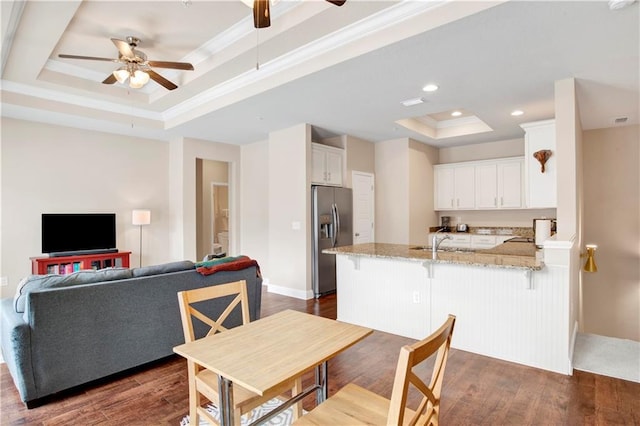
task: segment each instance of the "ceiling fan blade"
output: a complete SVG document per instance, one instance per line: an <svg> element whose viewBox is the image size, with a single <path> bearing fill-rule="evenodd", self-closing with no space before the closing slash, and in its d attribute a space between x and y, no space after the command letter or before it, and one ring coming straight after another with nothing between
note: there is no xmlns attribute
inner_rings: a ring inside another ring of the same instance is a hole
<svg viewBox="0 0 640 426"><path fill-rule="evenodd" d="M135 55L130 45L125 41L113 38L111 38L111 40L115 45L122 56L129 59L135 59Z"/></svg>
<svg viewBox="0 0 640 426"><path fill-rule="evenodd" d="M254 20L254 24L255 28L265 28L270 26L270 5L269 7L270 0L254 0L253 11Z"/></svg>
<svg viewBox="0 0 640 426"><path fill-rule="evenodd" d="M342 6L346 1L347 0L325 0L337 6Z"/></svg>
<svg viewBox="0 0 640 426"><path fill-rule="evenodd" d="M152 79L164 87L169 90L173 90L177 88L178 86L161 76L161 75L150 69L149 70L145 70L149 75L151 79Z"/></svg>
<svg viewBox="0 0 640 426"><path fill-rule="evenodd" d="M147 61L148 65L152 67L167 68L185 70L194 70L193 64L180 62L160 61Z"/></svg>
<svg viewBox="0 0 640 426"><path fill-rule="evenodd" d="M117 81L116 77L112 74L109 74L109 75L106 79L101 82L104 84L113 84Z"/></svg>
<svg viewBox="0 0 640 426"><path fill-rule="evenodd" d="M102 61L117 62L121 62L117 59L107 58L98 57L84 56L73 55L63 54L59 54L58 57L63 58L73 59L94 60Z"/></svg>

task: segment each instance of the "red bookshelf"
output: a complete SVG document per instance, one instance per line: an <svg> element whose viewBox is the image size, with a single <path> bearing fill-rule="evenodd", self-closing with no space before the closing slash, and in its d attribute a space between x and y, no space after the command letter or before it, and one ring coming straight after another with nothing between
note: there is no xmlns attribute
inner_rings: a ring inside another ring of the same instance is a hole
<svg viewBox="0 0 640 426"><path fill-rule="evenodd" d="M129 268L130 264L130 256L131 252L115 252L110 253L79 255L55 257L34 257L30 258L32 265L32 274L44 275L45 274L59 274L63 275L80 270L101 269L109 267L120 267Z"/></svg>

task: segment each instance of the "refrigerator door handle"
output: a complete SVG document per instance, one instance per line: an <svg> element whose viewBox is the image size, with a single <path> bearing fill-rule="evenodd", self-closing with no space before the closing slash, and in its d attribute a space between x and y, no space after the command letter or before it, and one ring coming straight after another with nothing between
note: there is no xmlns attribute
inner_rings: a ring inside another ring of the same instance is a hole
<svg viewBox="0 0 640 426"><path fill-rule="evenodd" d="M332 247L335 247L336 245L338 229L339 225L337 213L337 207L335 203L331 205L332 219L332 232L331 237Z"/></svg>
<svg viewBox="0 0 640 426"><path fill-rule="evenodd" d="M335 228L334 246L334 248L337 242L338 244L338 236L340 233L340 227L341 229L340 222L340 217L338 208L337 204L334 204L334 211L335 217L334 221L336 225Z"/></svg>

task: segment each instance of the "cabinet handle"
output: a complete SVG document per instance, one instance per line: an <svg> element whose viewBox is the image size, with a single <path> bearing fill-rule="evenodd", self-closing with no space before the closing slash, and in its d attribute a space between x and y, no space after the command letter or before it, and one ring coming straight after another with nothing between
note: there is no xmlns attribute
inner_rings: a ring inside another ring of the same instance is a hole
<svg viewBox="0 0 640 426"><path fill-rule="evenodd" d="M501 196L501 204L499 205L504 206L503 196L502 198Z"/></svg>
<svg viewBox="0 0 640 426"><path fill-rule="evenodd" d="M451 199L451 207L454 207L454 201L455 200Z"/></svg>
<svg viewBox="0 0 640 426"><path fill-rule="evenodd" d="M324 179L326 182L327 178L327 172L326 171L322 174L324 174Z"/></svg>
<svg viewBox="0 0 640 426"><path fill-rule="evenodd" d="M497 206L497 197L494 197L494 206Z"/></svg>
<svg viewBox="0 0 640 426"><path fill-rule="evenodd" d="M331 172L328 172L328 180L331 181Z"/></svg>
<svg viewBox="0 0 640 426"><path fill-rule="evenodd" d="M457 199L457 207L459 207L459 199Z"/></svg>

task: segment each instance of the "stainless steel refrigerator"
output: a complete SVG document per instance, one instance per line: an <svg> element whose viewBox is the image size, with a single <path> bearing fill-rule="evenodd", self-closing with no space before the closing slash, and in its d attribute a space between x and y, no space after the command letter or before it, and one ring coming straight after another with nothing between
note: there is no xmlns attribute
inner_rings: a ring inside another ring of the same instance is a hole
<svg viewBox="0 0 640 426"><path fill-rule="evenodd" d="M313 290L316 298L336 291L336 278L335 255L322 253L323 249L342 246L352 245L352 190L348 188L341 188L325 186L312 186L312 278Z"/></svg>

